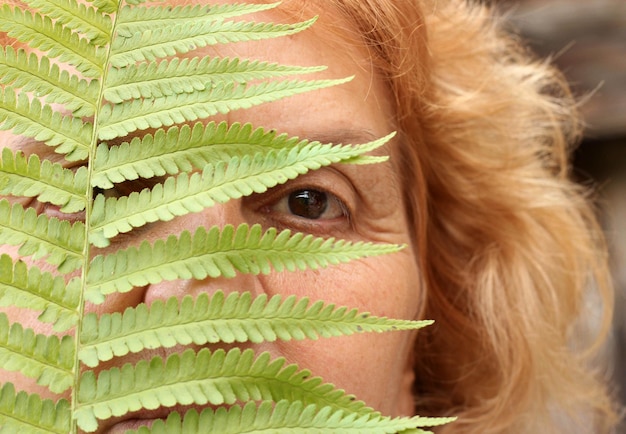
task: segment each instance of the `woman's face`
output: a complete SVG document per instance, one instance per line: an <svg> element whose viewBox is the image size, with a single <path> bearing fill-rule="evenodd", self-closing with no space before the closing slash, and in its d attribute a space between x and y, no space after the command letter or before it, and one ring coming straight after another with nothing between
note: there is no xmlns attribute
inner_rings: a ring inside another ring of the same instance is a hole
<svg viewBox="0 0 626 434"><path fill-rule="evenodd" d="M179 297L214 291L250 291L254 294L293 294L358 308L381 316L415 319L419 311L420 289L415 248L409 235L397 166L397 142L391 142L382 152L392 157L390 162L365 166L338 165L311 172L265 193L233 201L167 222L149 225L114 239L114 248L136 245L145 240L153 241L190 227L247 223L293 230L324 237L336 237L356 241L407 244L407 248L395 254L361 260L316 271L275 273L265 276L241 276L231 279L182 280L145 286L128 293L110 296L103 305L88 307L92 311L111 312L175 295ZM257 58L295 65L327 65L329 69L315 78L340 78L355 75L349 83L266 104L249 110L232 112L224 118L230 122L247 122L306 138L336 143L362 143L387 134L394 130L393 115L384 83L372 70L367 50L354 42L355 27L337 14L306 7L298 17L321 16L313 28L294 36L255 43L230 45L219 49L219 54L231 57ZM414 334L406 331L380 334L367 334L310 341L268 343L255 346L307 368L386 414L408 415L413 413L411 356ZM1 132L0 144L49 157L53 156L47 146L25 143L6 132ZM13 310L8 312L12 320L19 320L41 331L49 331L35 320L37 313ZM29 382L17 379L18 373L0 372L1 378L19 383L22 388L42 391ZM284 21L284 15L271 11L254 17L260 21ZM124 428L128 422L116 420L106 426L112 432ZM194 54L216 54L213 47ZM15 254L14 248L0 246L3 251ZM130 185L129 189L142 189L141 185ZM131 356L115 363L133 361ZM150 418L151 413L132 416Z"/></svg>

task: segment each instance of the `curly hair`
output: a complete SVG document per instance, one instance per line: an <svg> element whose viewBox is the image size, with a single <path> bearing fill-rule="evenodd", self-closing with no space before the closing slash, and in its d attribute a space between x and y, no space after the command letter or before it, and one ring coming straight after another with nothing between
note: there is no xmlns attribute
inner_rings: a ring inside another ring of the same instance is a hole
<svg viewBox="0 0 626 434"><path fill-rule="evenodd" d="M560 73L547 62L536 59L516 38L504 30L493 9L481 3L464 0L332 0L333 4L355 24L371 54L374 68L386 79L395 105L395 120L401 140L399 166L405 187L405 201L426 294L421 315L437 322L419 334L415 346L415 409L420 415L455 415L459 421L439 429L438 433L472 434L507 433L609 433L617 421L616 409L602 376L590 368L590 358L600 345L611 321L612 291L604 242L587 190L570 180L569 156L582 131L576 102ZM594 342L587 343L575 338L576 326L586 313L589 293L603 301L602 328ZM14 42L0 34L3 44Z"/></svg>
<svg viewBox="0 0 626 434"><path fill-rule="evenodd" d="M548 62L535 59L515 37L503 30L503 22L488 5L458 0L393 1L389 0L333 0L336 5L358 26L372 55L374 66L385 76L394 95L398 125L402 138L400 167L406 184L405 199L410 221L414 222L414 237L427 294L423 316L435 319L437 324L419 335L416 344L416 411L421 414L459 416L459 421L437 432L444 433L505 433L610 432L616 421L614 406L602 378L590 369L589 358L611 324L612 292L604 242L586 191L571 180L568 158L582 131L576 103L561 75ZM593 290L603 302L603 331L588 348L573 335Z"/></svg>

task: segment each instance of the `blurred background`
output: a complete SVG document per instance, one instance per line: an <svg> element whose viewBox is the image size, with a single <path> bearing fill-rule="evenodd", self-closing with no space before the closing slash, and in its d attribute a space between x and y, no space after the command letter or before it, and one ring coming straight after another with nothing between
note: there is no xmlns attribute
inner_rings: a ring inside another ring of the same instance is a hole
<svg viewBox="0 0 626 434"><path fill-rule="evenodd" d="M611 375L622 402L626 404L626 0L494 0L495 4L505 11L514 30L523 36L540 56L552 58L568 78L577 96L587 96L581 109L586 123L584 139L574 157L575 174L582 183L595 185L598 190L598 209L610 244L617 296L613 335L607 353L611 366ZM626 420L618 432L626 434Z"/></svg>

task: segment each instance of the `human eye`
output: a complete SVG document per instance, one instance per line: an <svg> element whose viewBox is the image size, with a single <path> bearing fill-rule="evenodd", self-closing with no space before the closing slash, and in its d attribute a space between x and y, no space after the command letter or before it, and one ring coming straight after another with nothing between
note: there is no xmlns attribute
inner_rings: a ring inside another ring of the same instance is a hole
<svg viewBox="0 0 626 434"><path fill-rule="evenodd" d="M330 220L339 219L346 216L347 212L345 204L333 194L314 187L307 187L297 189L288 193L279 199L274 205L269 207L269 211L276 213L283 214L292 218L299 218L311 220Z"/></svg>
<svg viewBox="0 0 626 434"><path fill-rule="evenodd" d="M332 178L319 177L314 179L295 180L244 200L247 209L253 209L255 215L250 217L251 222L272 226L282 229L290 229L319 236L333 236L341 234L350 228L352 215L353 201L350 188L342 182Z"/></svg>

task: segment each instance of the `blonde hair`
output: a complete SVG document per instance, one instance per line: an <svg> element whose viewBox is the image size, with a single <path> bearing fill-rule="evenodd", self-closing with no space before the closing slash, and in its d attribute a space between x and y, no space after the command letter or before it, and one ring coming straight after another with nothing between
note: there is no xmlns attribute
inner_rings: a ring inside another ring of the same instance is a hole
<svg viewBox="0 0 626 434"><path fill-rule="evenodd" d="M585 311L588 293L596 290L603 302L602 328L605 332L611 321L612 292L602 234L584 189L570 180L568 157L582 130L575 103L561 75L546 62L535 60L513 36L506 34L491 8L461 0L390 1L386 0L337 0L333 2L359 27L372 54L375 67L384 74L395 97L398 127L403 137L400 166L406 182L406 200L410 221L414 221L416 246L427 292L424 316L436 320L436 325L418 336L416 344L416 412L423 414L459 416L458 422L442 429L438 433L514 433L609 432L616 422L613 404L602 381L589 369L588 358L603 336L585 350L572 334Z"/></svg>
<svg viewBox="0 0 626 434"><path fill-rule="evenodd" d="M568 156L581 131L576 105L561 75L547 63L536 60L511 35L504 33L491 8L461 0L332 0L334 4L360 28L361 37L370 49L376 70L386 78L394 99L402 153L398 163L406 184L405 199L409 221L413 222L415 245L427 295L422 313L437 322L418 335L415 348L416 412L422 415L455 415L459 421L436 431L441 434L540 433L578 432L609 432L617 420L606 386L588 366L588 358L604 334L587 349L572 345L574 327L585 311L586 293L596 290L603 302L603 331L611 321L612 294L602 234L585 191L569 179ZM15 42L0 34L2 44Z"/></svg>

